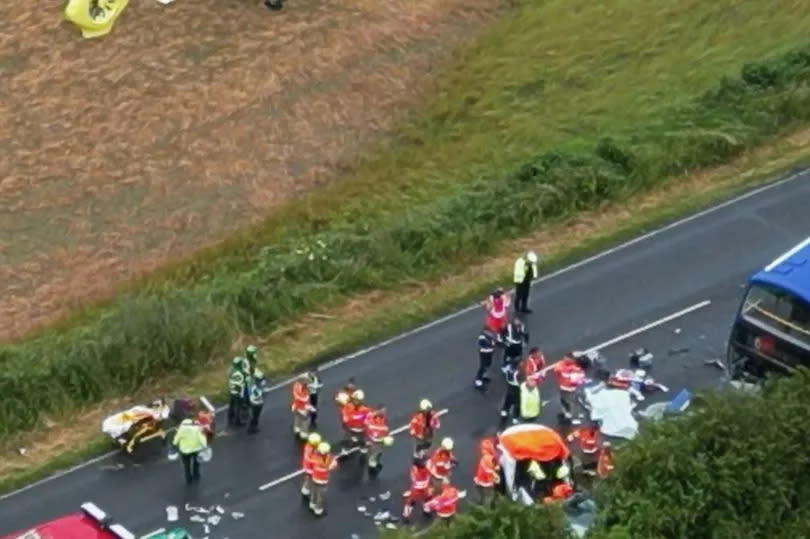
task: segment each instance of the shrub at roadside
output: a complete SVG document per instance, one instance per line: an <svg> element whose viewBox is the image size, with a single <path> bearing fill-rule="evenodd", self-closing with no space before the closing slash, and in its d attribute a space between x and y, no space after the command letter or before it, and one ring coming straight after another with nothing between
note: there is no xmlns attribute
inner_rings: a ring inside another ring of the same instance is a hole
<svg viewBox="0 0 810 539"><path fill-rule="evenodd" d="M504 238L519 236L544 223L621 198L698 167L725 162L746 149L810 119L810 47L769 61L744 67L740 78L722 81L716 89L664 117L652 118L645 129L628 133L617 132L598 141L593 150L579 152L546 152L501 178L482 177L463 184L463 188L399 215L373 218L363 214L357 203L340 219L325 223L313 220L311 230L289 229L273 244L244 259L246 271L216 269L185 286L175 280L152 286L116 301L101 318L73 328L50 332L20 344L0 346L0 438L34 426L45 413L128 393L144 383L170 373L189 373L226 349L237 332L262 333L311 308L336 301L353 293L394 286L409 280L435 277L492 250Z"/></svg>
<svg viewBox="0 0 810 539"><path fill-rule="evenodd" d="M559 507L529 507L501 500L490 509L485 509L479 506L467 507L449 526L442 522L436 522L428 533L422 537L428 539L530 539L571 539L575 537L569 530L563 514ZM385 533L383 537L387 539L411 539L413 534L403 531Z"/></svg>

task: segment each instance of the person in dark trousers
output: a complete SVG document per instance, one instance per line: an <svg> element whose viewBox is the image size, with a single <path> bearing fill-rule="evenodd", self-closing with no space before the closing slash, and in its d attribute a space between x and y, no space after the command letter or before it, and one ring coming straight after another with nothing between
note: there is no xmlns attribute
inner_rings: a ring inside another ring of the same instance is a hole
<svg viewBox="0 0 810 539"><path fill-rule="evenodd" d="M184 469L186 484L190 484L194 481L199 480L200 476L198 454L208 447L208 441L201 427L197 425L190 419L184 419L178 428L173 439L172 443L177 449L181 457Z"/></svg>
<svg viewBox="0 0 810 539"><path fill-rule="evenodd" d="M532 281L537 278L538 274L537 266L538 258L535 252L530 251L525 255L520 257L515 261L513 279L515 286L515 312L528 314L532 312L528 305L529 295Z"/></svg>
<svg viewBox="0 0 810 539"><path fill-rule="evenodd" d="M310 393L310 403L313 409L310 413L310 431L316 430L317 426L318 402L318 392L323 385L317 373L317 369L308 372L307 375L308 381L307 386Z"/></svg>
<svg viewBox="0 0 810 539"><path fill-rule="evenodd" d="M253 380L250 386L249 395L250 419L247 432L251 434L257 433L259 430L258 424L264 403L263 398L264 393L260 384L255 380Z"/></svg>
<svg viewBox="0 0 810 539"><path fill-rule="evenodd" d="M506 391L500 413L501 419L501 427L505 427L511 415L513 423L517 422L517 418L519 413L520 395L520 384L519 369L516 362L507 362L504 371L506 382Z"/></svg>
<svg viewBox="0 0 810 539"><path fill-rule="evenodd" d="M478 338L479 356L479 367L475 379L474 384L477 389L485 390L487 385L491 379L486 375L491 366L497 341L497 335L485 326Z"/></svg>
<svg viewBox="0 0 810 539"><path fill-rule="evenodd" d="M504 347L504 366L510 362L519 362L523 354L523 346L529 342L529 334L521 319L514 315L506 329L503 341Z"/></svg>

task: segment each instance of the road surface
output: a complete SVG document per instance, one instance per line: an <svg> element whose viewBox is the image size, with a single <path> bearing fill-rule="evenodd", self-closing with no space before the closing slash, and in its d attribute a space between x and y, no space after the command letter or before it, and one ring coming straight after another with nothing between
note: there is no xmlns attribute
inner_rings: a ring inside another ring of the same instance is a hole
<svg viewBox="0 0 810 539"><path fill-rule="evenodd" d="M665 228L542 279L533 289L531 303L536 312L528 320L532 343L542 347L551 361L567 351L606 344L602 350L614 366L624 366L631 350L644 345L656 355L653 375L671 388L669 398L682 387L693 389L719 384L722 372L702 364L704 359L724 358L724 343L747 276L810 233L810 171ZM83 501L94 501L139 535L168 526L165 515L166 505L222 505L227 512L223 521L208 534L209 538L323 538L374 537L374 522L356 510L361 502L373 511L387 509L399 513L409 465L411 443L403 433L384 456L384 470L375 482L363 476L363 466L351 461L343 465L332 481L328 498L328 514L321 519L312 518L299 499L300 477L294 476L300 458L290 434L289 385L267 394L261 433L251 437L240 431L220 437L214 447L214 460L203 468L202 482L190 489L183 484L181 466L159 454L143 456L136 463L117 454L0 498L0 536L77 509ZM349 376L354 376L370 401L387 405L392 427L404 426L421 397L431 399L436 407L449 410L443 417L442 434L454 437L460 466L455 473L459 485L470 488L479 437L495 432L502 390L500 378L484 396L471 387L477 361L476 340L484 316L480 310L470 309L338 362L324 372L322 427L331 440L338 434L336 414L328 399ZM554 385L550 380L542 388L544 399L552 399L543 415L551 425L558 410ZM389 501L362 502L362 498L392 492ZM195 536L205 537L200 524L189 525ZM244 512L244 518L234 519L229 512Z"/></svg>

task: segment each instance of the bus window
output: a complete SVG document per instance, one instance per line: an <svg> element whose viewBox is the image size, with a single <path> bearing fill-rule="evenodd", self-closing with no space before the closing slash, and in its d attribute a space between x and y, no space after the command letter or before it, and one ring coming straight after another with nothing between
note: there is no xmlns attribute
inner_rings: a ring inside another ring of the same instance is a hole
<svg viewBox="0 0 810 539"><path fill-rule="evenodd" d="M771 330L791 337L806 345L810 345L810 304L790 293L782 289L761 283L755 283L751 286L743 304L742 311L743 316L758 325Z"/></svg>

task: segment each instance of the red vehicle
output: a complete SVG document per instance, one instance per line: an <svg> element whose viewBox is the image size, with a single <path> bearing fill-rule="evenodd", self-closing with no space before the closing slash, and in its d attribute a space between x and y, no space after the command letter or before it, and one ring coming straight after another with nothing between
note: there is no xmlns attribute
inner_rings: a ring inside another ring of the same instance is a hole
<svg viewBox="0 0 810 539"><path fill-rule="evenodd" d="M4 536L0 539L136 539L135 535L120 524L114 523L106 513L93 503L88 502L81 505L81 512L61 517L25 530L20 531Z"/></svg>

